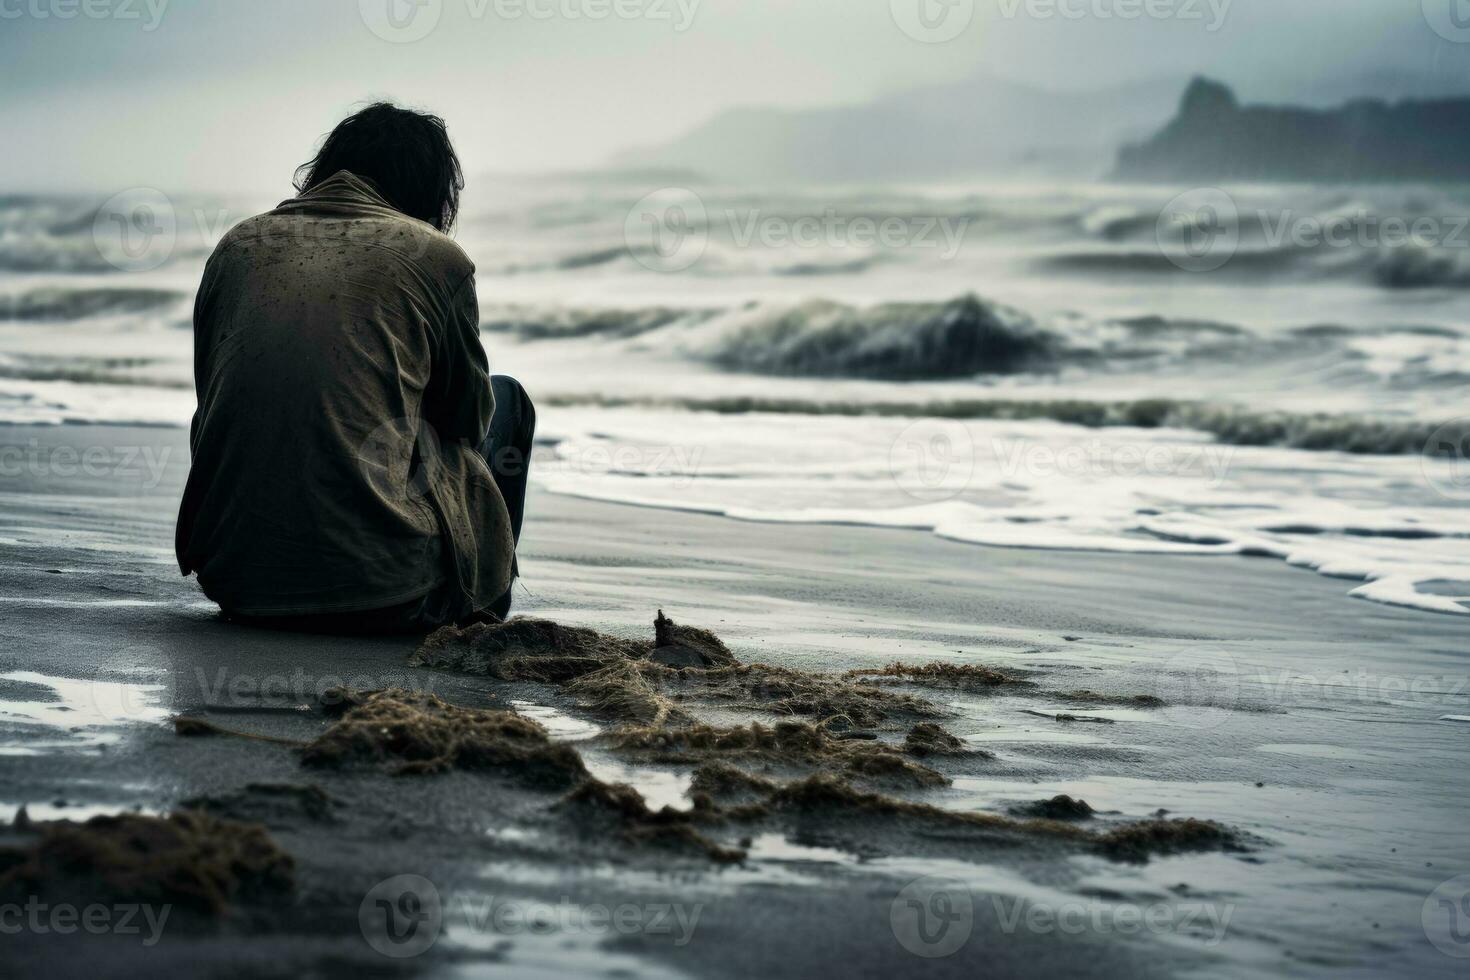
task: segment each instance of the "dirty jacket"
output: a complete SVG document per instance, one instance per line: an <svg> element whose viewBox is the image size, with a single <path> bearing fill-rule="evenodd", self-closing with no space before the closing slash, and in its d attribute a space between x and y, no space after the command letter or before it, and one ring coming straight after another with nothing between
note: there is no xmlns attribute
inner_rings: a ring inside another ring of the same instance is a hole
<svg viewBox="0 0 1470 980"><path fill-rule="evenodd" d="M268 213L244 220L225 235L206 265L194 311L196 410L191 426L191 468L176 528L176 553L182 573L196 572L203 592L229 612L267 617L350 612L394 606L439 590L455 619L489 605L510 586L513 546L506 506L478 450L494 410L486 359L479 337L473 264L449 237L391 207L370 182L343 171Z"/></svg>

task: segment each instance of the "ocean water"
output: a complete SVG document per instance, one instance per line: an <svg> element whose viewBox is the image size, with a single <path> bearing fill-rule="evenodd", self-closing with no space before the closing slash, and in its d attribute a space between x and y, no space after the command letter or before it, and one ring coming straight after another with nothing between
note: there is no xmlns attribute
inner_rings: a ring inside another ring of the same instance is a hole
<svg viewBox="0 0 1470 980"><path fill-rule="evenodd" d="M477 264L484 338L494 370L518 375L540 405L542 452L533 479L557 493L775 522L872 524L1004 547L1266 556L1337 578L1353 597L1463 616L1470 603L1470 188L1257 186L1221 188L948 184L910 187L738 188L683 182L677 175L585 176L472 182L456 236ZM0 420L25 423L116 422L185 425L192 410L190 303L205 257L229 225L274 203L132 190L115 196L0 196Z"/></svg>

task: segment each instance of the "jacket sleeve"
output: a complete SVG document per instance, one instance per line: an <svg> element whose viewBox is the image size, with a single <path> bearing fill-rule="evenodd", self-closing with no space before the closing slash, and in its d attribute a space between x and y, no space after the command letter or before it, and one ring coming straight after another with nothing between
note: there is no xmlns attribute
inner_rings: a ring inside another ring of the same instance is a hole
<svg viewBox="0 0 1470 980"><path fill-rule="evenodd" d="M444 323L425 398L425 420L433 427L441 443L466 441L477 447L483 442L489 428L494 406L487 359L479 335L479 314L473 274L469 274L456 291L451 301L448 322Z"/></svg>

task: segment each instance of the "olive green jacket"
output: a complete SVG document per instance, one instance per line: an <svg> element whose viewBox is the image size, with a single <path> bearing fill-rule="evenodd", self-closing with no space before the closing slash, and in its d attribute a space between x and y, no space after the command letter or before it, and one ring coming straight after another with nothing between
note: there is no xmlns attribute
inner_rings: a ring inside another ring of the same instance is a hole
<svg viewBox="0 0 1470 980"><path fill-rule="evenodd" d="M196 410L191 427L191 468L176 529L176 552L182 573L196 572L204 593L231 613L266 616L353 612L397 605L440 589L455 619L489 605L509 587L514 548L505 504L478 449L494 411L486 358L479 339L473 263L449 237L391 207L369 182L343 171L270 212L245 220L226 233L207 263L194 310Z"/></svg>

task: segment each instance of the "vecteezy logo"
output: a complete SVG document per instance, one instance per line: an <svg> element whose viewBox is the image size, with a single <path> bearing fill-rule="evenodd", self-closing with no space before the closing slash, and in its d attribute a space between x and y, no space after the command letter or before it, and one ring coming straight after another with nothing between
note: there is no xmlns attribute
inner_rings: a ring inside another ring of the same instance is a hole
<svg viewBox="0 0 1470 980"><path fill-rule="evenodd" d="M359 923L362 934L370 946L379 953L392 958L406 958L420 955L434 945L442 929L442 906L438 890L430 880L418 875L398 875L381 881L368 891L359 907Z"/></svg>
<svg viewBox="0 0 1470 980"><path fill-rule="evenodd" d="M139 678L122 681L112 679L102 668L94 674L88 688L88 698L98 720L103 724L118 725L136 722L160 721L167 717L173 698L173 674L162 670L153 670ZM141 645L122 648L116 662L141 665L157 664L162 656L158 647Z"/></svg>
<svg viewBox="0 0 1470 980"><path fill-rule="evenodd" d="M1230 261L1239 246L1240 234L1238 209L1232 197L1220 188L1198 188L1178 195L1166 204L1159 216L1156 229L1156 239L1162 253L1176 266L1190 272L1209 272L1220 268Z"/></svg>
<svg viewBox="0 0 1470 980"><path fill-rule="evenodd" d="M907 36L924 43L943 43L958 37L972 22L975 9L974 0L890 0L890 9L893 20Z"/></svg>
<svg viewBox="0 0 1470 980"><path fill-rule="evenodd" d="M674 187L658 190L641 198L629 212L625 220L624 235L626 249L639 263L656 272L677 272L687 269L702 257L708 244L708 213L701 198L690 189Z"/></svg>
<svg viewBox="0 0 1470 980"><path fill-rule="evenodd" d="M938 958L952 955L966 943L972 931L974 915L972 898L966 886L958 880L942 876L928 876L911 881L896 896L890 908L890 924L895 937L905 950L925 958Z"/></svg>
<svg viewBox="0 0 1470 980"><path fill-rule="evenodd" d="M1425 20L1434 31L1442 37L1454 43L1470 43L1470 0L1422 0L1422 7Z"/></svg>
<svg viewBox="0 0 1470 980"><path fill-rule="evenodd" d="M133 188L115 195L98 208L93 222L93 241L102 259L119 270L131 272L147 271L159 267L171 256L177 241L177 219L175 210L168 196L153 188Z"/></svg>
<svg viewBox="0 0 1470 980"><path fill-rule="evenodd" d="M443 0L359 0L359 10L363 21L372 33L381 39L393 43L410 43L423 39L436 28L442 14Z"/></svg>
<svg viewBox="0 0 1470 980"><path fill-rule="evenodd" d="M422 419L397 418L383 423L369 433L358 448L357 461L363 477L379 496L386 500L400 503L428 496L433 483L433 476L440 464L440 444L434 428Z"/></svg>
<svg viewBox="0 0 1470 980"><path fill-rule="evenodd" d="M1222 651L1188 650L1169 659L1158 671L1155 692L1164 702L1170 717L1190 727L1209 729L1222 726L1229 717L1228 711L1237 704L1239 697L1239 674L1237 664L1231 655ZM1199 708L1213 708L1221 710L1201 712Z"/></svg>
<svg viewBox="0 0 1470 980"><path fill-rule="evenodd" d="M1444 497L1457 500L1470 500L1470 416L1447 422L1432 433L1421 458L1421 467L1427 483Z"/></svg>
<svg viewBox="0 0 1470 980"><path fill-rule="evenodd" d="M1447 956L1461 959L1470 958L1470 875L1461 875L1443 882L1427 898L1422 908L1421 919L1426 936L1434 946Z"/></svg>
<svg viewBox="0 0 1470 980"><path fill-rule="evenodd" d="M963 492L970 484L975 465L975 446L969 430L962 422L942 419L923 419L906 426L892 444L889 458L890 472L896 484L909 496L929 503L951 499Z"/></svg>

